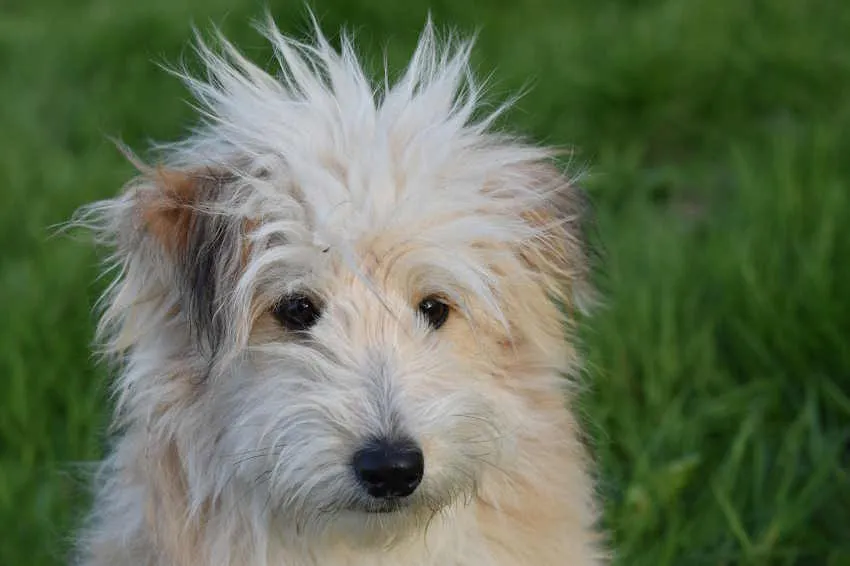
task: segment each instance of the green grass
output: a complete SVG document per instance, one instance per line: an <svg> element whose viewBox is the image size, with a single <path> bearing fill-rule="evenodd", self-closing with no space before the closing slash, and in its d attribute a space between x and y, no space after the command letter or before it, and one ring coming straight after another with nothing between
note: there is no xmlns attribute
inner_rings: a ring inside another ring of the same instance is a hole
<svg viewBox="0 0 850 566"><path fill-rule="evenodd" d="M599 279L609 304L585 329L590 368L582 408L598 459L606 522L622 565L850 564L850 211L850 5L840 0L447 1L434 0L430 6L438 23L481 32L476 62L484 72L496 70L495 94L509 94L532 80L533 88L510 117L513 126L544 141L579 148L576 164L592 166L587 185L596 204L605 264ZM143 150L148 139L173 139L193 119L179 84L154 64L186 55L191 23L217 22L252 55L267 61L269 52L247 22L262 12L260 2L225 0L153 0L135 3L104 0L6 0L0 18L0 292L0 565L33 566L62 563L71 528L85 507L86 495L73 466L101 454L107 408L104 371L90 359L91 306L103 284L96 281L96 256L88 246L67 238L49 238L50 226L64 220L82 203L114 193L131 172L105 137L112 134ZM385 45L395 66L409 53L426 13L426 1L338 0L314 3L329 31L348 24L376 60ZM307 28L298 2L272 2L273 11L287 31L299 33Z"/></svg>

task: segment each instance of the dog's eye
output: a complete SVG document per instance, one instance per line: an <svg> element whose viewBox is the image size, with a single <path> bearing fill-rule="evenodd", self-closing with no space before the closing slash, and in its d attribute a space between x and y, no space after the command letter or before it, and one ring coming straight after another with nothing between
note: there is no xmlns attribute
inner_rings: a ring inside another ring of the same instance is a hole
<svg viewBox="0 0 850 566"><path fill-rule="evenodd" d="M304 295L293 295L284 298L279 302L275 306L272 310L272 314L286 329L297 331L303 331L313 326L321 314L319 309L311 299Z"/></svg>
<svg viewBox="0 0 850 566"><path fill-rule="evenodd" d="M433 296L428 296L419 303L418 310L425 318L432 328L437 329L441 327L446 321L449 315L450 307L444 302L438 298Z"/></svg>

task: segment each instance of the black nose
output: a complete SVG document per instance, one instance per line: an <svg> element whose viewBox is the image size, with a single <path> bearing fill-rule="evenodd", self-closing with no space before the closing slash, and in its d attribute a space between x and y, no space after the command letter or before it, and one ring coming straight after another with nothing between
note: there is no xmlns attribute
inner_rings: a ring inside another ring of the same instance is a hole
<svg viewBox="0 0 850 566"><path fill-rule="evenodd" d="M412 494L420 483L424 472L424 460L422 452L416 445L409 441L395 442L384 440L373 440L355 454L352 463L356 476L371 497L380 498L406 497Z"/></svg>

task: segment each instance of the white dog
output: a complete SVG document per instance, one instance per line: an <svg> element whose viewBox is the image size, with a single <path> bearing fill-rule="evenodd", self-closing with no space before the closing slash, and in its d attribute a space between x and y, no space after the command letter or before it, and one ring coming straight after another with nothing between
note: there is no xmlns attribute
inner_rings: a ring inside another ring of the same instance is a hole
<svg viewBox="0 0 850 566"><path fill-rule="evenodd" d="M508 104L487 115L480 112L482 91L469 72L469 42L437 41L429 21L406 72L395 82L370 83L346 37L336 52L318 30L309 45L283 37L270 20L262 29L275 48L281 75L274 78L244 58L224 38L216 51L199 41L198 52L209 74L202 80L180 73L199 102L203 121L184 141L163 147L155 168L136 162L141 174L116 198L84 207L76 222L93 228L110 249L117 278L104 298L100 331L107 352L119 363L115 443L99 474L94 512L80 540L79 563L88 566L306 566L592 565L604 563L588 461L568 406L570 378L580 365L573 343L574 314L588 297L588 265L580 221L584 218L581 194L552 162L554 152L493 131L492 121Z"/></svg>

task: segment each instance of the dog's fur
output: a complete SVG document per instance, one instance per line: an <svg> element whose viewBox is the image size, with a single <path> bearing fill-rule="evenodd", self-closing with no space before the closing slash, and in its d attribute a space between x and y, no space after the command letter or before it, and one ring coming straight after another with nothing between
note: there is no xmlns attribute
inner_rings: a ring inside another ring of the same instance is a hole
<svg viewBox="0 0 850 566"><path fill-rule="evenodd" d="M566 407L579 363L573 336L576 314L589 292L581 194L552 162L555 152L494 131L492 121L509 105L481 114L481 89L470 74L469 42L437 40L429 21L405 74L378 86L368 80L347 38L337 52L317 29L308 45L284 38L270 20L261 28L274 47L282 73L273 79L220 38L222 49L213 50L200 41L198 52L209 74L202 80L180 72L198 101L204 120L185 141L162 147L156 168L134 160L141 173L118 197L83 208L76 222L92 227L111 250L117 277L104 298L100 333L106 350L119 364L115 445L101 469L92 519L80 540L79 563L86 566L589 565L603 563L592 484L576 421ZM351 472L351 456L368 437L407 435L421 446L425 460L424 480L405 503L386 513L376 513ZM269 311L281 298L292 292L307 293L323 306L319 322L305 334L285 331ZM416 309L422 297L437 294L452 306L446 325L432 330Z"/></svg>

